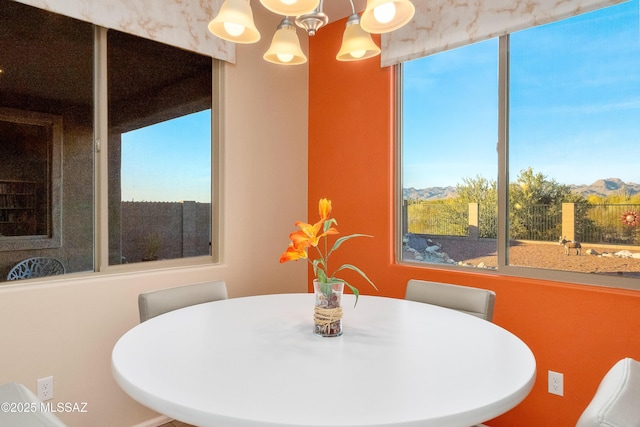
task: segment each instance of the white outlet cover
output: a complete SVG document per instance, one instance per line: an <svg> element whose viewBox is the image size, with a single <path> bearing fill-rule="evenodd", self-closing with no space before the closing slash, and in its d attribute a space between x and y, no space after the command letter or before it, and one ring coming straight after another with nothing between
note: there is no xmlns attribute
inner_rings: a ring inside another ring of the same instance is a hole
<svg viewBox="0 0 640 427"><path fill-rule="evenodd" d="M37 396L41 401L45 401L53 399L53 376L48 376L50 377L42 378L37 380Z"/></svg>
<svg viewBox="0 0 640 427"><path fill-rule="evenodd" d="M563 377L562 373L552 371L548 371L548 391L550 394L554 394L559 396L563 396L564 392Z"/></svg>

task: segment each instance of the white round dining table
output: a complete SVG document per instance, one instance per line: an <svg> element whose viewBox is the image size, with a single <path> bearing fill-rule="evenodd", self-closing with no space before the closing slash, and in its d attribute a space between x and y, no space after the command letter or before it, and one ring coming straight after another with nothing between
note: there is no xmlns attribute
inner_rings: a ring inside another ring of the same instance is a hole
<svg viewBox="0 0 640 427"><path fill-rule="evenodd" d="M112 371L117 382L126 393L140 403L174 419L201 427L340 427L373 426L467 427L491 419L512 409L528 395L535 381L536 365L534 356L526 344L512 333L490 322L446 308L406 300L362 295L354 309L354 295L344 295L343 336L324 338L312 334L314 294L278 294L228 299L189 307L164 314L137 325L118 340L112 352Z"/></svg>

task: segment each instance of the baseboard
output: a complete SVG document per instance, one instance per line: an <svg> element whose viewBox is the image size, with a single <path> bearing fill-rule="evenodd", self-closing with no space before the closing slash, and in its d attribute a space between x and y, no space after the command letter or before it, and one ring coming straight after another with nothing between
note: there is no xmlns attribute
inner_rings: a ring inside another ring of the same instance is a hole
<svg viewBox="0 0 640 427"><path fill-rule="evenodd" d="M160 416L136 425L132 427L158 427L171 421L173 421L173 419L169 417L162 415L160 415Z"/></svg>

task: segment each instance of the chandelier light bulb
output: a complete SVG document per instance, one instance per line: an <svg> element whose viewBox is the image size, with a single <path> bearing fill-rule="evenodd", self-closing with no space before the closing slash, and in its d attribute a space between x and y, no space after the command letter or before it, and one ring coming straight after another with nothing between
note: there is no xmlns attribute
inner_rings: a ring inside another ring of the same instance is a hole
<svg viewBox="0 0 640 427"><path fill-rule="evenodd" d="M244 26L239 24L228 22L224 22L223 26L224 26L225 31L230 35L234 37L236 37L240 36L244 32L245 28Z"/></svg>
<svg viewBox="0 0 640 427"><path fill-rule="evenodd" d="M253 21L253 14L248 0L224 0L216 17L208 24L208 28L211 33L220 38L231 42L247 44L256 42L260 40L260 34Z"/></svg>
<svg viewBox="0 0 640 427"><path fill-rule="evenodd" d="M353 61L370 58L376 56L380 53L380 49L373 41L370 34L364 31L360 25L360 18L358 14L354 13L349 18L344 32L341 47L335 58L340 61Z"/></svg>
<svg viewBox="0 0 640 427"><path fill-rule="evenodd" d="M301 49L294 25L287 16L278 26L276 32L273 37L270 47L263 56L266 61L277 64L286 65L294 65L306 63L307 59Z"/></svg>
<svg viewBox="0 0 640 427"><path fill-rule="evenodd" d="M268 10L274 13L285 16L291 16L293 17L310 13L318 7L320 0L260 0L260 3Z"/></svg>
<svg viewBox="0 0 640 427"><path fill-rule="evenodd" d="M415 7L410 0L367 0L367 5L361 17L361 26L367 33L378 34L387 33L400 28L409 22L413 18L415 11Z"/></svg>
<svg viewBox="0 0 640 427"><path fill-rule="evenodd" d="M378 22L382 24L386 24L390 22L394 19L396 12L396 7L394 2L390 1L382 4L374 8L373 13L375 18Z"/></svg>
<svg viewBox="0 0 640 427"><path fill-rule="evenodd" d="M291 62L294 56L293 54L277 53L276 55L279 60L284 63L288 63Z"/></svg>

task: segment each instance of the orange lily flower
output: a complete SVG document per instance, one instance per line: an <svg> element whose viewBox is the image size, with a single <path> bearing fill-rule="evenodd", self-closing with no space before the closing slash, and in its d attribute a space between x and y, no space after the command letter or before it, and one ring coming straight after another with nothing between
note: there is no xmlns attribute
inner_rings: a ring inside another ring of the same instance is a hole
<svg viewBox="0 0 640 427"><path fill-rule="evenodd" d="M280 263L283 263L287 261L294 261L300 259L307 259L308 257L306 252L303 247L296 248L292 243L287 249L280 257Z"/></svg>
<svg viewBox="0 0 640 427"><path fill-rule="evenodd" d="M356 272L377 290L376 286L366 275L363 271L351 264L344 264L332 272L328 271L328 260L331 254L346 241L356 237L373 237L365 234L351 234L337 239L329 249L326 237L339 234L337 229L332 225L337 225L337 221L330 217L332 210L331 200L321 198L318 205L320 220L313 224L296 221L295 226L300 229L289 234L291 244L280 257L280 263L302 259L306 259L313 267L313 271L318 281L324 285L340 281L349 287L356 296L356 304L358 300L359 290L348 283L343 279L336 277L336 273L346 270L351 270ZM308 251L310 247L316 247L319 256L315 259L309 258ZM321 237L325 238L324 248L318 247Z"/></svg>
<svg viewBox="0 0 640 427"><path fill-rule="evenodd" d="M307 246L317 246L321 237L326 237L324 236L339 234L338 230L336 228L332 227L321 234L318 233L323 229L325 221L326 220L322 219L313 225L301 222L296 222L295 225L300 228L300 231L294 232L290 234L290 238L294 243L296 245L306 240Z"/></svg>
<svg viewBox="0 0 640 427"><path fill-rule="evenodd" d="M328 219L330 214L331 214L332 208L331 201L325 198L321 198L319 202L319 211L321 219L321 220L325 220Z"/></svg>
<svg viewBox="0 0 640 427"><path fill-rule="evenodd" d="M314 234L309 235L307 231L303 230L299 230L291 233L289 237L290 237L291 243L295 248L305 248L317 245L317 238Z"/></svg>

